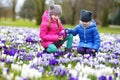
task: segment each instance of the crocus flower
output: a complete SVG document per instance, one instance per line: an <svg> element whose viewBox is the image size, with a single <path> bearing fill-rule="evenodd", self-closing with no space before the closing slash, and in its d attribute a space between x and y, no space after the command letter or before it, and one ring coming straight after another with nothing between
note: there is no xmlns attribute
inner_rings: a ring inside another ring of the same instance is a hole
<svg viewBox="0 0 120 80"><path fill-rule="evenodd" d="M113 80L113 78L114 77L110 76L109 75L108 80Z"/></svg>
<svg viewBox="0 0 120 80"><path fill-rule="evenodd" d="M70 77L69 80L78 80L78 78L76 78Z"/></svg>
<svg viewBox="0 0 120 80"><path fill-rule="evenodd" d="M52 58L49 62L49 65L55 65L59 63L57 60L53 59Z"/></svg>
<svg viewBox="0 0 120 80"><path fill-rule="evenodd" d="M38 52L37 55L37 57L42 57L42 53Z"/></svg>
<svg viewBox="0 0 120 80"><path fill-rule="evenodd" d="M1 58L0 61L3 62L6 60L3 58Z"/></svg>
<svg viewBox="0 0 120 80"><path fill-rule="evenodd" d="M101 75L98 79L99 80L107 80L106 76L105 75Z"/></svg>

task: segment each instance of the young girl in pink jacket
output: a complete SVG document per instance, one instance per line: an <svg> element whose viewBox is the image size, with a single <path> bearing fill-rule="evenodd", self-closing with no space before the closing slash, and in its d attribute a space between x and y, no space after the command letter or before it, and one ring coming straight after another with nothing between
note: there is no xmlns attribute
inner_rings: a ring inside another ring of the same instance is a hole
<svg viewBox="0 0 120 80"><path fill-rule="evenodd" d="M51 5L49 8L49 10L46 10L43 15L42 17L42 21L40 25L40 34L39 34L41 39L41 43L43 47L44 47L47 52L51 53L55 53L60 46L66 41L67 41L66 47L65 49L65 53L70 52L71 50L73 38L73 35L72 34L66 35L65 33L61 33L64 29L64 28L59 18L60 18L61 14L62 14L62 10L60 5Z"/></svg>

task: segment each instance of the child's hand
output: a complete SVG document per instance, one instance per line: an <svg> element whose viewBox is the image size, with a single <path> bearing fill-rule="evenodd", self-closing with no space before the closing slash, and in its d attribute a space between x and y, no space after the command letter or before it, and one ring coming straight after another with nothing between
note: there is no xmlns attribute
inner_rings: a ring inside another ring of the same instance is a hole
<svg viewBox="0 0 120 80"><path fill-rule="evenodd" d="M66 29L65 32L68 33L68 29Z"/></svg>
<svg viewBox="0 0 120 80"><path fill-rule="evenodd" d="M69 29L65 29L65 33L68 33L69 31Z"/></svg>
<svg viewBox="0 0 120 80"><path fill-rule="evenodd" d="M95 51L95 49L92 49L93 54Z"/></svg>
<svg viewBox="0 0 120 80"><path fill-rule="evenodd" d="M62 35L58 37L59 40L63 40L63 35Z"/></svg>

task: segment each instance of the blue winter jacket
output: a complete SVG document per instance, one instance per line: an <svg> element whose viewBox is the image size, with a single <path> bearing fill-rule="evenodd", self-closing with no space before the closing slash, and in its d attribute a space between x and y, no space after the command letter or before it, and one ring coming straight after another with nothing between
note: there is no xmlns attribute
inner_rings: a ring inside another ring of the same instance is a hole
<svg viewBox="0 0 120 80"><path fill-rule="evenodd" d="M97 52L100 46L100 36L96 26L96 23L93 19L90 24L91 25L87 27L83 27L82 23L78 24L73 30L69 30L69 33L72 33L74 36L78 34L80 39L80 41L78 47L83 47L95 49Z"/></svg>

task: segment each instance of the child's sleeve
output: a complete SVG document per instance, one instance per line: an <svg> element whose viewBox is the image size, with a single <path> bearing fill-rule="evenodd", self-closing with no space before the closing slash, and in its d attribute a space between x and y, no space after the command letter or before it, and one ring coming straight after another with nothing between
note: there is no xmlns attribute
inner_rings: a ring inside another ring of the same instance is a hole
<svg viewBox="0 0 120 80"><path fill-rule="evenodd" d="M71 29L68 30L69 34L71 34L69 33L73 34L73 36L76 36L78 33L78 26L76 26L73 30Z"/></svg>
<svg viewBox="0 0 120 80"><path fill-rule="evenodd" d="M94 45L93 47L97 52L100 46L100 36L98 31L96 27L94 31L93 30L94 34L93 32L94 38Z"/></svg>

